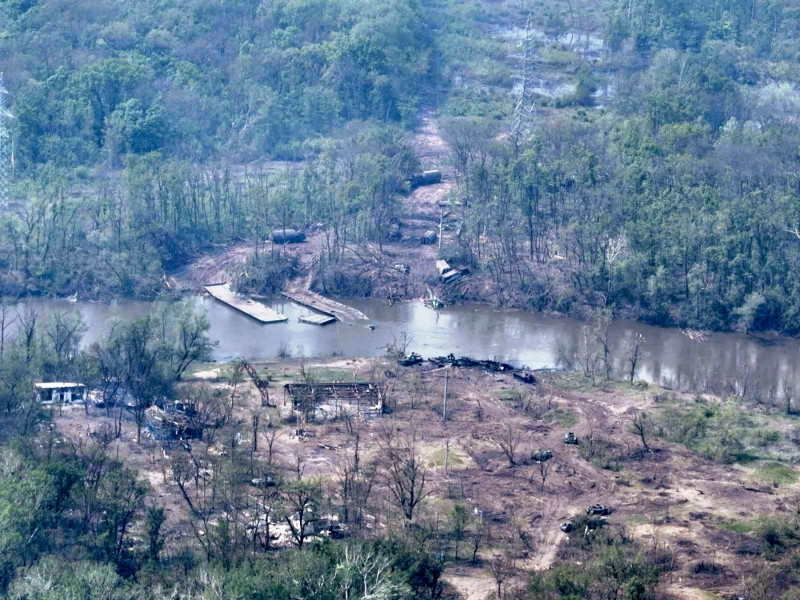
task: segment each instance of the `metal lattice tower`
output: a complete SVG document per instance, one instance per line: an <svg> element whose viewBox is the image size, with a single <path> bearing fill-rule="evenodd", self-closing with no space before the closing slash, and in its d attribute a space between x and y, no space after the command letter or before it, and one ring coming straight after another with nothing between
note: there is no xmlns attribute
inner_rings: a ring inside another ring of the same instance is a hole
<svg viewBox="0 0 800 600"><path fill-rule="evenodd" d="M9 195L11 148L11 137L6 123L13 116L5 109L5 97L8 93L3 84L3 74L0 72L0 207L5 207L8 205Z"/></svg>
<svg viewBox="0 0 800 600"><path fill-rule="evenodd" d="M520 94L514 110L510 135L515 140L531 137L535 129L536 123L535 89L539 80L535 72L535 58L536 44L535 33L531 23L531 19L528 15L524 33L518 45L517 52L512 54L512 58L519 64L517 78L520 84Z"/></svg>

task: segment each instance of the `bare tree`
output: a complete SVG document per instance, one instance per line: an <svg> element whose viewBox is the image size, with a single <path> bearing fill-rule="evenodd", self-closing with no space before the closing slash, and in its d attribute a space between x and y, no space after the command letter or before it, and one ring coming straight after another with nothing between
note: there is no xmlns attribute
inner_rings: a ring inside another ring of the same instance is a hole
<svg viewBox="0 0 800 600"><path fill-rule="evenodd" d="M541 480L540 491L544 492L545 483L551 466L551 461L547 460L543 461L538 461L538 468Z"/></svg>
<svg viewBox="0 0 800 600"><path fill-rule="evenodd" d="M646 341L643 335L637 332L629 343L627 350L627 360L629 367L629 382L633 382L637 366L640 358L641 348Z"/></svg>
<svg viewBox="0 0 800 600"><path fill-rule="evenodd" d="M367 545L345 545L344 550L344 558L340 565L345 578L344 587L344 598L349 598L353 595L351 591L360 591L363 598L377 598L392 597L396 595L391 577L392 571L391 567L393 562L388 556Z"/></svg>
<svg viewBox="0 0 800 600"><path fill-rule="evenodd" d="M344 462L340 469L340 491L342 502L343 518L345 522L351 522L361 526L375 478L375 468L371 465L364 468L361 464L359 438L356 434L352 457Z"/></svg>
<svg viewBox="0 0 800 600"><path fill-rule="evenodd" d="M48 316L45 326L44 335L49 340L51 349L54 357L53 374L59 380L63 379L67 365L74 359L78 351L81 338L88 329L80 314L70 315L61 311L55 311Z"/></svg>
<svg viewBox="0 0 800 600"><path fill-rule="evenodd" d="M421 377L416 373L411 373L406 379L409 398L409 406L412 410L416 408L427 392L427 386Z"/></svg>
<svg viewBox="0 0 800 600"><path fill-rule="evenodd" d="M649 452L651 451L648 445L647 441L651 428L650 420L645 412L638 412L632 417L631 427L633 432L638 435L645 451Z"/></svg>
<svg viewBox="0 0 800 600"><path fill-rule="evenodd" d="M603 308L597 310L592 327L592 333L598 347L598 357L602 363L607 381L611 376L611 361L610 350L609 331L611 320L611 314L608 309Z"/></svg>
<svg viewBox="0 0 800 600"><path fill-rule="evenodd" d="M517 452L523 440L523 432L511 424L506 424L501 430L497 437L494 441L507 457L510 466L515 466L517 463Z"/></svg>
<svg viewBox="0 0 800 600"><path fill-rule="evenodd" d="M513 558L505 554L495 554L490 563L490 568L497 587L497 596L498 600L502 600L504 596L504 584L516 571Z"/></svg>
<svg viewBox="0 0 800 600"><path fill-rule="evenodd" d="M280 494L284 504L284 519L288 525L294 542L301 549L312 532L311 527L320 517L318 508L322 497L322 486L319 480L313 479L303 479L287 483Z"/></svg>
<svg viewBox="0 0 800 600"><path fill-rule="evenodd" d="M17 316L11 316L11 307L5 299L0 299L0 359L2 359L4 355L8 328L17 320Z"/></svg>
<svg viewBox="0 0 800 600"><path fill-rule="evenodd" d="M264 437L267 445L268 456L267 457L267 464L272 465L274 456L277 452L275 445L278 440L283 434L283 430L270 424Z"/></svg>
<svg viewBox="0 0 800 600"><path fill-rule="evenodd" d="M31 306L26 306L23 312L18 315L17 319L19 332L22 336L26 351L25 355L26 359L26 364L30 364L36 349L36 337L37 325L39 314Z"/></svg>
<svg viewBox="0 0 800 600"><path fill-rule="evenodd" d="M594 385L597 368L598 358L598 352L596 340L593 334L592 329L588 324L581 327L581 334L578 343L578 349L576 358L582 369L585 376L591 378Z"/></svg>
<svg viewBox="0 0 800 600"><path fill-rule="evenodd" d="M94 343L90 348L90 355L96 366L96 380L99 384L101 393L101 400L106 412L106 416L111 416L111 409L115 407L117 403L118 395L121 390L123 382L123 365L118 349L113 343L115 336L111 332L106 343ZM112 323L112 330L116 326Z"/></svg>
<svg viewBox="0 0 800 600"><path fill-rule="evenodd" d="M258 412L254 411L251 416L252 434L251 446L251 450L252 454L256 453L258 449L258 436L260 421L260 416Z"/></svg>
<svg viewBox="0 0 800 600"><path fill-rule="evenodd" d="M787 375L783 380L782 385L782 389L784 397L786 409L786 414L789 415L793 414L792 403L793 396L794 390L794 379L793 375Z"/></svg>
<svg viewBox="0 0 800 600"><path fill-rule="evenodd" d="M222 391L207 385L203 385L198 387L181 391L184 401L191 404L191 408L187 411L189 415L189 424L198 434L200 438L208 444L213 444L216 433L225 423L225 404Z"/></svg>
<svg viewBox="0 0 800 600"><path fill-rule="evenodd" d="M414 512L420 502L425 499L430 492L426 488L427 468L418 453L416 434L400 436L396 436L389 430L385 430L380 447L382 458L385 484L390 491L393 502L402 512L405 518L409 522L413 520Z"/></svg>
<svg viewBox="0 0 800 600"><path fill-rule="evenodd" d="M473 564L477 563L477 557L480 546L485 537L485 533L483 525L481 521L470 534L470 538L472 554L471 561Z"/></svg>

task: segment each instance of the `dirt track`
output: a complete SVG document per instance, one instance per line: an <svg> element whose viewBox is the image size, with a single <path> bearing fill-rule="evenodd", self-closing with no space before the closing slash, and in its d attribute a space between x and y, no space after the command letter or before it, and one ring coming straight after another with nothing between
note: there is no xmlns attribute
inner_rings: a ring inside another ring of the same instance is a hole
<svg viewBox="0 0 800 600"><path fill-rule="evenodd" d="M420 237L430 230L437 231L441 212L440 203L447 202L456 188L447 168L449 149L441 135L436 121L430 113L422 116L419 130L411 139L411 144L418 154L424 168L443 168L444 178L442 183L420 187L402 199L402 205L399 216L402 223L403 241L384 244L384 261L389 266L395 263L408 264L413 271L402 285L393 285L390 290L381 290L381 281L387 273L381 267L380 274L375 271L375 266L363 255L358 258L358 251L350 254L351 268L367 272L376 281L377 293L395 300L419 297L423 291L422 280L435 274L433 265L437 257L437 246L424 246L419 243ZM256 249L256 242L244 242L225 247L199 257L168 274L172 288L187 292L201 292L204 285L229 281L233 275L243 269L248 258ZM286 251L298 255L301 261L301 275L290 285L294 289L309 289L313 282L313 265L323 248L324 236L319 232L310 232L305 243L287 246ZM449 225L443 232L446 239L453 234ZM396 279L398 274L390 272L389 277ZM406 290L400 294L403 298L397 297L398 289Z"/></svg>

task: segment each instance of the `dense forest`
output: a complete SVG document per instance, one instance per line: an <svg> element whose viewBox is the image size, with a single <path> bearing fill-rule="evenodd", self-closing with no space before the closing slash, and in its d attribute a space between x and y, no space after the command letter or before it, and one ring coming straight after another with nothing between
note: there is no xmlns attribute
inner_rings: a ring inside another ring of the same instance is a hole
<svg viewBox="0 0 800 600"><path fill-rule="evenodd" d="M435 74L430 28L424 25L422 9L417 2L300 1L282 2L210 2L190 0L164 3L140 2L6 2L3 7L3 51L7 85L13 94L18 168L25 171L47 163L64 168L103 162L116 167L126 155L158 151L175 158L198 162L222 157L240 163L266 156L293 160L304 156L302 141L329 134L348 121L370 119L387 122L409 122L418 111L420 93Z"/></svg>
<svg viewBox="0 0 800 600"><path fill-rule="evenodd" d="M533 308L572 311L584 302L603 304L658 324L679 324L708 329L776 329L794 333L800 330L796 267L798 259L798 112L800 105L796 76L798 11L786 3L678 3L640 2L621 7L607 29L607 64L601 71L612 75L617 91L608 108L590 110L596 99L584 92L598 89L599 79L582 70L572 101L579 110L550 119L543 108L538 133L523 143L495 144L497 130L482 122L477 128L456 121L450 129L456 167L469 204L459 250L473 263L490 268L499 288L512 298L521 290Z"/></svg>

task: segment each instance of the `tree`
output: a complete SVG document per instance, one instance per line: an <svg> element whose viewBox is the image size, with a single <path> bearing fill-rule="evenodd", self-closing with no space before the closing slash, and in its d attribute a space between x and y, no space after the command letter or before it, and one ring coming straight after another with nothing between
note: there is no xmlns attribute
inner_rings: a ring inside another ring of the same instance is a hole
<svg viewBox="0 0 800 600"><path fill-rule="evenodd" d="M300 479L295 481L287 482L281 492L281 496L284 506L284 519L289 527L293 541L298 548L302 548L308 537L314 535L313 526L321 517L319 511L322 498L322 485L319 479Z"/></svg>
<svg viewBox="0 0 800 600"><path fill-rule="evenodd" d="M224 391L208 385L201 385L181 390L180 395L185 404L190 404L191 408L188 412L188 421L191 427L201 440L210 445L214 443L215 433L227 422Z"/></svg>
<svg viewBox="0 0 800 600"><path fill-rule="evenodd" d="M787 415L793 414L792 401L795 389L794 386L794 375L789 375L784 378L781 385L783 392L785 404L785 411Z"/></svg>
<svg viewBox="0 0 800 600"><path fill-rule="evenodd" d="M761 293L753 292L747 296L743 304L735 309L735 313L739 316L741 325L747 335L757 322L759 313L766 304L766 299Z"/></svg>
<svg viewBox="0 0 800 600"><path fill-rule="evenodd" d="M49 600L53 598L74 598L79 597L85 600L130 600L131 594L124 584L124 580L116 573L113 565L83 561L75 563L68 563L54 556L45 556L42 560L34 565L13 582L8 597L13 600Z"/></svg>
<svg viewBox="0 0 800 600"><path fill-rule="evenodd" d="M148 543L146 554L147 559L156 563L159 561L160 554L165 542L162 531L162 527L166 519L165 509L162 507L148 507L146 514L145 523Z"/></svg>
<svg viewBox="0 0 800 600"><path fill-rule="evenodd" d="M611 312L608 308L597 309L595 316L592 329L595 340L599 350L599 355L603 366L606 380L611 378L611 356L609 331L611 322Z"/></svg>
<svg viewBox="0 0 800 600"><path fill-rule="evenodd" d="M44 333L50 344L49 348L53 354L52 376L57 380L64 380L70 365L77 355L82 337L88 329L80 314L69 315L61 311L54 311L48 315Z"/></svg>
<svg viewBox="0 0 800 600"><path fill-rule="evenodd" d="M426 488L427 467L418 454L416 434L396 436L393 432L385 430L380 445L381 458L384 474L384 483L390 491L392 501L402 513L408 523L413 521L414 513L417 507L430 493Z"/></svg>
<svg viewBox="0 0 800 600"><path fill-rule="evenodd" d="M540 476L541 482L540 491L544 492L545 483L550 470L551 462L550 460L539 460L538 463L538 468Z"/></svg>
<svg viewBox="0 0 800 600"><path fill-rule="evenodd" d="M633 334L633 338L629 343L627 349L627 360L630 368L629 371L629 382L633 382L636 370L640 357L641 347L646 341L644 337L641 333L637 332Z"/></svg>
<svg viewBox="0 0 800 600"><path fill-rule="evenodd" d="M276 442L283 436L283 430L279 427L274 426L270 423L268 426L267 431L264 437L266 441L268 454L267 459L267 464L272 465L274 456L278 453L276 446Z"/></svg>
<svg viewBox="0 0 800 600"><path fill-rule="evenodd" d="M180 380L187 368L197 361L207 360L216 344L211 342L208 337L208 333L210 326L205 314L195 312L188 304L184 304L177 310L177 314L172 318L175 322L175 334L176 340L172 358L173 374L175 380Z"/></svg>
<svg viewBox="0 0 800 600"><path fill-rule="evenodd" d="M166 370L171 353L170 348L158 338L155 319L150 316L144 316L120 325L112 330L117 338L111 343L118 347L121 356L122 376L126 391L131 395L132 403L125 407L133 414L137 428L137 443L141 442L141 430L144 424L146 409L154 404L157 399L168 396L173 381Z"/></svg>
<svg viewBox="0 0 800 600"><path fill-rule="evenodd" d="M464 538L468 527L471 521L471 515L465 506L461 502L454 505L449 517L453 537L455 541L455 560L458 561L459 555L459 547L461 542Z"/></svg>
<svg viewBox="0 0 800 600"><path fill-rule="evenodd" d="M2 360L5 352L7 337L7 332L17 319L16 315L12 316L11 307L5 298L1 298L0 301L0 360Z"/></svg>
<svg viewBox="0 0 800 600"><path fill-rule="evenodd" d="M644 411L637 412L632 418L631 423L632 432L639 436L643 449L647 452L651 451L647 442L651 429L651 424L648 416Z"/></svg>
<svg viewBox="0 0 800 600"><path fill-rule="evenodd" d="M504 584L516 571L515 561L509 556L505 554L494 554L490 562L490 570L495 581L498 600L504 599Z"/></svg>
<svg viewBox="0 0 800 600"><path fill-rule="evenodd" d="M517 463L517 452L523 440L523 432L510 423L503 426L497 436L495 442L505 455L508 460L510 466L514 467Z"/></svg>
<svg viewBox="0 0 800 600"><path fill-rule="evenodd" d="M354 437L354 445L352 458L346 460L339 469L340 479L340 492L342 503L343 521L347 523L352 522L358 526L362 525L376 475L374 464L370 464L365 467L361 464L359 437L357 433Z"/></svg>
<svg viewBox="0 0 800 600"><path fill-rule="evenodd" d="M128 534L135 517L143 507L143 501L148 489L148 484L138 480L134 471L120 467L112 470L102 479L98 495L99 501L103 511L103 517L97 532L97 543L107 559L120 565L126 551L126 543Z"/></svg>

